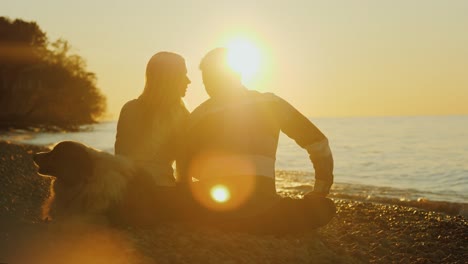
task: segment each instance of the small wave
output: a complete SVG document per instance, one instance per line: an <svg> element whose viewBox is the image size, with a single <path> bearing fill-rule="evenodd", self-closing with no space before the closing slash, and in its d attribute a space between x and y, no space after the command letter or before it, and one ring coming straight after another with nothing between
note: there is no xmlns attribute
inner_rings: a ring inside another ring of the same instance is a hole
<svg viewBox="0 0 468 264"><path fill-rule="evenodd" d="M355 183L334 183L330 193L329 197L334 198L354 200L368 202L398 205L417 208L432 211L442 212L451 215L457 215L468 216L468 205L463 197L458 196L456 197L451 194L446 194L438 192L424 191L413 189L403 189L388 187L366 185ZM277 186L278 192L284 195L295 197L300 197L304 194L313 190L313 178L311 173L307 173L294 171L278 171L279 180L277 180ZM306 180L312 184L303 184Z"/></svg>
<svg viewBox="0 0 468 264"><path fill-rule="evenodd" d="M360 194L356 193L352 194L332 191L328 197L333 198L346 199L350 200L386 204L397 205L422 209L429 211L433 211L445 213L449 215L461 215L468 218L468 203L464 203L443 201L435 201L422 197L412 200L403 197L397 198L387 197L375 195ZM309 185L300 185L298 186L281 188L278 193L289 196L299 197L308 192L312 191L313 187Z"/></svg>

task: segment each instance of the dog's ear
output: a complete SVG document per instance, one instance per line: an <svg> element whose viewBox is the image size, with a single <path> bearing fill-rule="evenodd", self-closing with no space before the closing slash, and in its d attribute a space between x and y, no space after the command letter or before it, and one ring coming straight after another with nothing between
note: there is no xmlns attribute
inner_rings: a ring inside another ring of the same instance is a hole
<svg viewBox="0 0 468 264"><path fill-rule="evenodd" d="M50 158L56 163L57 170L54 176L58 179L71 184L84 181L93 176L92 175L94 166L92 158L90 152L87 147L79 143L75 142L61 142L52 150Z"/></svg>

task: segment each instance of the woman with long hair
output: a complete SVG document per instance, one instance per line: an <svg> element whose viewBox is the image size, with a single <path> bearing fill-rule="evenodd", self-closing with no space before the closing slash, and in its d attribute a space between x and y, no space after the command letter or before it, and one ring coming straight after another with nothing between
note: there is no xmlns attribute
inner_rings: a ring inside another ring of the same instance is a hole
<svg viewBox="0 0 468 264"><path fill-rule="evenodd" d="M187 118L189 114L181 98L185 95L190 80L187 76L185 61L180 55L169 52L158 52L149 61L146 68L146 82L142 94L136 99L129 101L123 106L118 120L115 147L115 154L124 156L130 159L152 176L158 186L175 186L174 170L172 166L177 157L180 150L181 138Z"/></svg>

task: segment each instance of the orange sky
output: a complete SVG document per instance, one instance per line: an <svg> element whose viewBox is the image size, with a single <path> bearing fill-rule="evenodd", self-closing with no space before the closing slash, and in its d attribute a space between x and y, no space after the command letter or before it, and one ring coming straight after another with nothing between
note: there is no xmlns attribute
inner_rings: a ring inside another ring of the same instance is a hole
<svg viewBox="0 0 468 264"><path fill-rule="evenodd" d="M249 39L262 51L264 60L256 78L247 84L249 88L273 92L285 98L308 116L430 115L449 114L468 114L468 35L466 31L468 23L468 1L459 0L441 1L437 0L387 1L370 0L354 1L341 0L249 1L131 1L67 1L55 0L31 1L16 0L2 3L1 16L36 21L52 40L61 37L71 42L75 52L87 59L89 70L97 74L99 86L108 97L109 117L117 118L121 106L127 101L138 96L142 92L146 62L154 53L163 50L175 51L185 57L192 82L185 100L191 110L206 98L198 69L198 62L209 49L228 44L229 39L239 35Z"/></svg>

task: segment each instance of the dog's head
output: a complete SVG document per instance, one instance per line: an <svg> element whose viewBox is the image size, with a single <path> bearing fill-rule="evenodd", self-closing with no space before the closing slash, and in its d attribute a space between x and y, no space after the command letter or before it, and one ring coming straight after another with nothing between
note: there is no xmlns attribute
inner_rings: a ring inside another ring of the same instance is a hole
<svg viewBox="0 0 468 264"><path fill-rule="evenodd" d="M132 178L136 173L136 169L133 162L123 157L117 156L97 150L80 143L71 141L65 141L57 144L51 151L38 153L32 157L38 168L38 173L44 176L52 176L55 178L51 183L49 199L43 205L43 219L48 218L75 215L97 215L102 214L111 208L114 204L122 199L128 180Z"/></svg>
<svg viewBox="0 0 468 264"><path fill-rule="evenodd" d="M66 184L74 184L82 181L87 177L91 177L94 164L87 146L77 142L69 141L64 141L57 144L51 151L37 153L32 157L38 168L38 173L44 175L52 176L57 178L57 180Z"/></svg>

